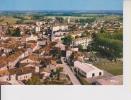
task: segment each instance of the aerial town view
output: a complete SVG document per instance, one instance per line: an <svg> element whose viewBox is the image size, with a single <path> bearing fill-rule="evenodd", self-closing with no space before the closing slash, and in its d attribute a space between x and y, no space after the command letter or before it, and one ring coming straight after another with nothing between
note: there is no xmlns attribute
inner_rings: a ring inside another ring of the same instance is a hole
<svg viewBox="0 0 131 100"><path fill-rule="evenodd" d="M90 8L89 10L83 8L79 10L74 8L70 10L71 9L64 10L64 8L52 10L47 8L46 10L40 8L39 10L34 8L35 9L28 10L24 5L25 9L20 8L20 11L12 6L8 9L4 9L7 8L2 6L0 8L0 85L122 85L123 83L123 11L118 9L110 10L109 9L105 10L96 9L96 10ZM22 4L26 3L27 0L23 0L24 3L20 3ZM59 0L53 0L56 1L61 1ZM4 1L10 1L6 0ZM11 1L17 1L13 0ZM42 1L48 1L44 0Z"/></svg>

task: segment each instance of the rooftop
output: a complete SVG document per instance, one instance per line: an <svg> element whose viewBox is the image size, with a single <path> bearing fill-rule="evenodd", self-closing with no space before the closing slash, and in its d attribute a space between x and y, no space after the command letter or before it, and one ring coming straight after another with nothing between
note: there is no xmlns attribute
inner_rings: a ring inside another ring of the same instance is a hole
<svg viewBox="0 0 131 100"><path fill-rule="evenodd" d="M91 64L85 63L83 63L79 61L75 61L74 64L75 67L79 68L84 71L89 72L95 70L101 70Z"/></svg>
<svg viewBox="0 0 131 100"><path fill-rule="evenodd" d="M22 67L20 68L10 69L9 72L11 75L15 74L20 75L29 73L33 73L35 69L34 67Z"/></svg>

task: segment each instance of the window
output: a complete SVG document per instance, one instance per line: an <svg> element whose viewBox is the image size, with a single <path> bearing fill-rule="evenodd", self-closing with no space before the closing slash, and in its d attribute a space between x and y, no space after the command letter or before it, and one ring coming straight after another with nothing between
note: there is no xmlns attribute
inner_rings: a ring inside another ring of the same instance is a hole
<svg viewBox="0 0 131 100"><path fill-rule="evenodd" d="M92 77L96 76L95 75L95 73L92 73Z"/></svg>
<svg viewBox="0 0 131 100"><path fill-rule="evenodd" d="M103 73L99 72L99 76L103 75L101 74Z"/></svg>

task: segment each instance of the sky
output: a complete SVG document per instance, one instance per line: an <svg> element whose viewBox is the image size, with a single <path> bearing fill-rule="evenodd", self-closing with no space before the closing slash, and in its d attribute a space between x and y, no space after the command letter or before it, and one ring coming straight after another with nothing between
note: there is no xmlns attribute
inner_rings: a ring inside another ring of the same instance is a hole
<svg viewBox="0 0 131 100"><path fill-rule="evenodd" d="M123 8L123 0L0 0L0 10L22 10L20 11L25 10L122 10Z"/></svg>

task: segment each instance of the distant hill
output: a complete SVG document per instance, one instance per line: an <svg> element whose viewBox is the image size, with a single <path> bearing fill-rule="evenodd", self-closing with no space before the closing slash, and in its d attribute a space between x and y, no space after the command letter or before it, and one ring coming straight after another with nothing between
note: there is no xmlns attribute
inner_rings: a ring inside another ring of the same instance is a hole
<svg viewBox="0 0 131 100"><path fill-rule="evenodd" d="M44 10L35 11L31 10L33 11L0 11L0 15L17 15L15 14L20 15L22 15L20 14L25 15L23 14L28 15L26 14L31 15L37 14L47 16L78 16L90 14L95 14L104 15L102 14L107 15L123 15L123 11L119 10L98 10L100 11L96 10L82 11L74 11L76 10L72 11L42 11Z"/></svg>

